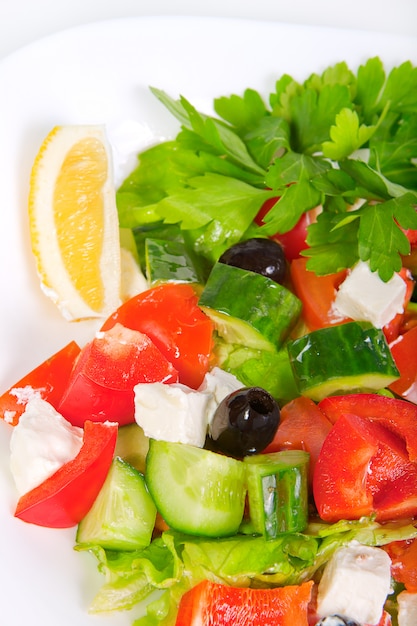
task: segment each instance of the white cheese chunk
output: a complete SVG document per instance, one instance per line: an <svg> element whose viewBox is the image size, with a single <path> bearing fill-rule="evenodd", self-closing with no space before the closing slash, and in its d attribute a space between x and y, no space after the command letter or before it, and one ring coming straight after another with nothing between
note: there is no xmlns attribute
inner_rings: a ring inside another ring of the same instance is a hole
<svg viewBox="0 0 417 626"><path fill-rule="evenodd" d="M417 593L412 593L407 591L403 591L397 595L398 607L398 626L416 626L417 622Z"/></svg>
<svg viewBox="0 0 417 626"><path fill-rule="evenodd" d="M155 383L141 383L135 386L135 420L142 429L147 437L172 442L185 443L199 447L204 446L207 429L207 407L210 400L211 394L197 391L179 383L166 384L157 382Z"/></svg>
<svg viewBox="0 0 417 626"><path fill-rule="evenodd" d="M167 441L185 443L199 447L204 447L208 426L219 403L232 392L245 386L235 376L216 367L207 373L200 387L196 390L179 383L168 384L158 383L141 383L135 386L135 420L142 429L147 437Z"/></svg>
<svg viewBox="0 0 417 626"><path fill-rule="evenodd" d="M317 612L320 617L337 614L344 615L363 624L377 624L381 617L387 596L391 591L391 560L385 551L379 548L364 546L355 541L337 550L326 566L318 588L317 607Z"/></svg>
<svg viewBox="0 0 417 626"><path fill-rule="evenodd" d="M402 313L406 291L406 282L396 273L388 282L384 282L377 273L371 271L368 263L360 261L354 266L340 286L337 292L334 305L335 312L358 321L367 321L377 328L381 328L390 322L397 313Z"/></svg>
<svg viewBox="0 0 417 626"><path fill-rule="evenodd" d="M10 445L11 453L10 463L11 471L20 496L39 485L57 471L61 466L75 458L80 451L83 441L83 429L73 426L66 420L46 401L38 397L34 397L28 401L24 412L20 417L18 424L14 427L11 437Z"/></svg>
<svg viewBox="0 0 417 626"><path fill-rule="evenodd" d="M233 392L244 387L243 383L238 380L234 375L218 367L214 367L211 371L206 374L199 390L210 393L211 397L207 409L208 412L207 419L209 425L217 408L223 399Z"/></svg>

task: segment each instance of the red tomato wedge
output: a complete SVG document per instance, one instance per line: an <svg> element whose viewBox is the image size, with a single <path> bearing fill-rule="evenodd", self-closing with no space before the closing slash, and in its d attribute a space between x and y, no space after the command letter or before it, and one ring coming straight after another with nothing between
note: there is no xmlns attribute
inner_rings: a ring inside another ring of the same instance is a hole
<svg viewBox="0 0 417 626"><path fill-rule="evenodd" d="M275 436L273 440L263 452L267 453L290 449L304 450L310 454L309 470L311 482L313 477L316 462L324 441L332 426L332 424L329 420L311 399L301 396L289 402L282 407L280 416L281 420Z"/></svg>
<svg viewBox="0 0 417 626"><path fill-rule="evenodd" d="M299 258L292 261L290 268L290 272L291 280L295 293L302 303L302 315L306 324L311 331L320 329L324 327L349 321L349 318L339 316L334 313L333 306L335 299L337 289L346 277L347 273L346 270L337 273L324 276L318 276L307 269L307 258Z"/></svg>
<svg viewBox="0 0 417 626"><path fill-rule="evenodd" d="M417 406L404 400L387 397L378 394L366 393L359 393L328 397L319 402L318 406L333 424L340 416L346 413L354 414L378 422L391 431L404 439L411 462L417 462Z"/></svg>
<svg viewBox="0 0 417 626"><path fill-rule="evenodd" d="M390 557L392 562L391 571L393 578L398 582L404 584L407 590L413 593L417 592L417 539L411 539L409 540L393 542L383 546Z"/></svg>
<svg viewBox="0 0 417 626"><path fill-rule="evenodd" d="M58 405L75 361L81 351L76 342L72 341L59 351L50 357L31 371L0 396L0 416L14 427L18 422L20 417L24 411L28 400L35 394L47 401L57 410Z"/></svg>
<svg viewBox="0 0 417 626"><path fill-rule="evenodd" d="M404 300L404 311L395 315L395 317L383 328L387 341L390 343L398 337L404 323L406 316L405 310L411 299L413 293L415 282L411 273L407 268L403 267L399 273L406 284L406 292Z"/></svg>
<svg viewBox="0 0 417 626"><path fill-rule="evenodd" d="M354 519L375 514L377 521L383 521L410 517L417 514L417 465L409 460L408 455L403 439L380 423L354 414L345 413L339 416L324 442L316 464L313 482L313 494L319 516L325 521L332 522L342 519Z"/></svg>
<svg viewBox="0 0 417 626"><path fill-rule="evenodd" d="M134 422L134 386L139 383L162 382L169 383L178 381L178 374L174 367L162 354L149 337L138 331L131 330L117 323L111 329L98 333L96 337L83 348L69 379L58 408L59 412L71 423L76 426L82 426L86 420L99 421L114 421L122 425Z"/></svg>
<svg viewBox="0 0 417 626"><path fill-rule="evenodd" d="M401 376L389 386L394 393L411 402L417 404L417 325L402 335L399 336L395 342L390 345L391 352Z"/></svg>
<svg viewBox="0 0 417 626"><path fill-rule="evenodd" d="M104 424L87 421L84 427L84 435L83 444L79 453L73 460L66 463L51 476L38 486L22 496L19 500L16 507L15 516L26 522L46 527L61 528L72 527L79 523L90 509L100 490L108 473L112 460L115 448L118 430L117 424L111 423Z"/></svg>
<svg viewBox="0 0 417 626"><path fill-rule="evenodd" d="M304 583L298 586L289 586L271 589L236 588L205 580L182 596L175 626L308 626L308 607L311 597L313 582Z"/></svg>
<svg viewBox="0 0 417 626"><path fill-rule="evenodd" d="M191 285L167 283L150 289L134 297L123 304L103 325L102 330L108 330L118 322L131 329L140 331L148 336L159 349L166 359L172 363L179 374L179 382L194 388L199 388L208 369L213 342L213 323L198 306L198 296Z"/></svg>

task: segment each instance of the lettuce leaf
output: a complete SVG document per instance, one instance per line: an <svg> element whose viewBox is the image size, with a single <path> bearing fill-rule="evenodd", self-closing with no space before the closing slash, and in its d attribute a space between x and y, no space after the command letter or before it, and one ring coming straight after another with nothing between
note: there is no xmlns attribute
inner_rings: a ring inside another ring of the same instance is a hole
<svg viewBox="0 0 417 626"><path fill-rule="evenodd" d="M174 625L179 600L186 591L206 579L234 586L281 586L301 583L314 577L337 549L353 540L372 546L380 546L390 542L417 537L417 528L410 524L395 523L381 525L370 519L364 518L357 521L341 521L331 525L323 523L311 523L304 533L289 533L272 540L252 535L237 535L228 538L212 539L191 536L167 530L146 548L130 552L107 551L96 545L77 545L76 550L88 550L97 558L99 571L105 576L105 582L94 599L90 608L90 613L98 613L131 609L139 604L146 613L135 622L135 626Z"/></svg>

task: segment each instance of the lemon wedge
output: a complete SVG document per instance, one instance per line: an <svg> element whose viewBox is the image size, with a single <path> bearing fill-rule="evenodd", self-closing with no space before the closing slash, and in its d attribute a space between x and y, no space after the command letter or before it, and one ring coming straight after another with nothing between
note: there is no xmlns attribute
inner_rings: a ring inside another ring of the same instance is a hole
<svg viewBox="0 0 417 626"><path fill-rule="evenodd" d="M29 223L32 248L43 291L52 299L67 321L105 317L113 312L121 303L121 268L118 218L115 197L111 149L103 126L85 125L66 125L54 127L43 142L33 164L29 188Z"/></svg>

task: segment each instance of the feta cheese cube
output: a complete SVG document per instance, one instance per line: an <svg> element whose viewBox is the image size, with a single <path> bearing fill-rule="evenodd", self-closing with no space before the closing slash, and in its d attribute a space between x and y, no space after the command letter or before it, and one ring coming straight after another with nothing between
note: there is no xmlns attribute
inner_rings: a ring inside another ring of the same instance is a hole
<svg viewBox="0 0 417 626"><path fill-rule="evenodd" d="M337 614L345 615L363 624L377 624L381 617L387 596L391 591L391 560L385 551L379 548L365 546L355 541L336 551L326 566L321 580L318 587L317 612L320 617Z"/></svg>
<svg viewBox="0 0 417 626"><path fill-rule="evenodd" d="M211 397L210 393L197 391L179 383L166 384L157 382L155 383L141 383L135 386L135 420L142 429L147 437L172 442L185 443L199 447L204 447L207 429L207 408Z"/></svg>
<svg viewBox="0 0 417 626"><path fill-rule="evenodd" d="M11 455L10 460L10 468L20 496L39 485L57 471L61 466L75 458L81 449L83 441L83 429L73 426L58 413L47 401L35 396L28 401L24 412L13 430L10 442Z"/></svg>
<svg viewBox="0 0 417 626"><path fill-rule="evenodd" d="M415 626L417 623L417 593L412 593L407 591L403 591L397 595L398 607L398 626Z"/></svg>
<svg viewBox="0 0 417 626"><path fill-rule="evenodd" d="M222 402L223 399L233 392L244 387L243 383L237 379L234 375L218 367L214 367L211 371L207 373L199 389L199 391L210 393L211 395L207 408L208 413L207 417L209 426L211 422L218 405Z"/></svg>
<svg viewBox="0 0 417 626"><path fill-rule="evenodd" d="M397 313L403 312L404 301L406 292L406 283L397 273L387 282L382 281L377 273L371 271L368 263L360 261L354 267L340 286L337 292L334 305L335 313L359 321L367 321L377 328L381 328L390 322Z"/></svg>

